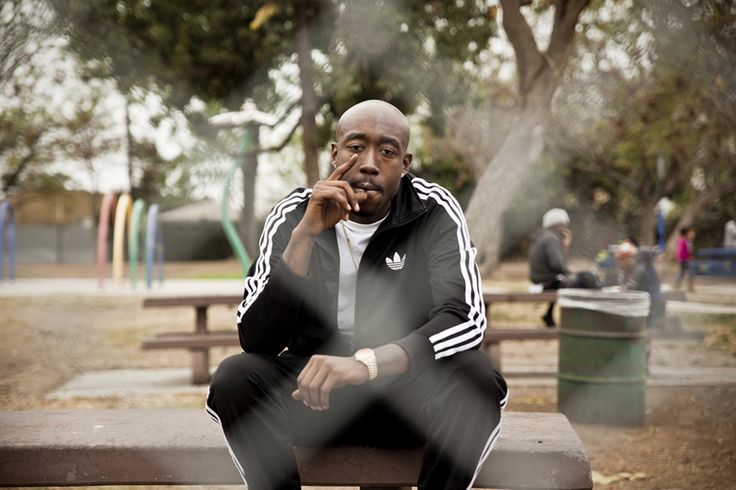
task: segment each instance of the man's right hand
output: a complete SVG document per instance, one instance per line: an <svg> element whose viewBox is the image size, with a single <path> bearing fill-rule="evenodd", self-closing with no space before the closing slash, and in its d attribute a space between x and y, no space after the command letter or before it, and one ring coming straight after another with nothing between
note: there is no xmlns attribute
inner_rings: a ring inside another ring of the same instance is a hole
<svg viewBox="0 0 736 490"><path fill-rule="evenodd" d="M308 275L309 261L313 244L316 238L321 232L334 227L342 219L348 219L351 211L360 211L359 203L365 200L368 196L363 192L355 192L347 181L342 180L343 176L357 164L358 154L351 157L348 161L338 166L326 180L320 181L315 184L304 215L299 223L292 232L291 238L283 254L283 260L296 275L304 276Z"/></svg>
<svg viewBox="0 0 736 490"><path fill-rule="evenodd" d="M348 220L350 212L357 212L360 208L359 203L365 200L367 196L364 192L357 192L342 178L357 162L358 156L356 153L346 162L336 167L327 179L319 181L315 184L305 213L300 223L295 230L314 238L323 231L332 228L342 219Z"/></svg>
<svg viewBox="0 0 736 490"><path fill-rule="evenodd" d="M563 247L567 250L568 250L571 244L572 240L572 233L570 229L566 228L563 233Z"/></svg>

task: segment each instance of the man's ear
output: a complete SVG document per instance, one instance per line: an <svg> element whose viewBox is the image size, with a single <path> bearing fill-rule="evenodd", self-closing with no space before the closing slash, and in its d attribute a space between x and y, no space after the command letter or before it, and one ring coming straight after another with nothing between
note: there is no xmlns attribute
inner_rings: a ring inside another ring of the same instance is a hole
<svg viewBox="0 0 736 490"><path fill-rule="evenodd" d="M336 142L332 142L331 145L331 162L336 162L337 155L338 151L337 143Z"/></svg>
<svg viewBox="0 0 736 490"><path fill-rule="evenodd" d="M413 157L414 156L410 153L405 153L404 156L402 164L402 174L403 174L407 173L411 164Z"/></svg>

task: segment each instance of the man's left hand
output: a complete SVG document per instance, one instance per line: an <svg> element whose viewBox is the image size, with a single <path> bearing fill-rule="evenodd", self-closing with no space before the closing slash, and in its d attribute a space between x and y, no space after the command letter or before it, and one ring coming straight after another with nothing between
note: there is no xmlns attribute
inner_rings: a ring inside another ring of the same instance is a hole
<svg viewBox="0 0 736 490"><path fill-rule="evenodd" d="M313 355L297 378L298 388L292 394L292 399L301 400L312 409L321 411L329 408L329 398L332 390L350 384L359 385L369 380L369 373L367 367L352 357L345 357L318 355Z"/></svg>

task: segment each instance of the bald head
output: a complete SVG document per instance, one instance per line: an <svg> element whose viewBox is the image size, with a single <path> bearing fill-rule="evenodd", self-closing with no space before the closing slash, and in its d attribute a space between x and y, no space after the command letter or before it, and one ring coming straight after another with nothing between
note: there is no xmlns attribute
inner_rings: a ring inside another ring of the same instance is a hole
<svg viewBox="0 0 736 490"><path fill-rule="evenodd" d="M377 128L386 128L398 136L403 150L407 150L409 142L410 133L408 120L400 110L388 102L373 99L361 102L351 107L345 111L338 121L336 131L336 139L339 141L344 134L347 128L358 122L374 124Z"/></svg>

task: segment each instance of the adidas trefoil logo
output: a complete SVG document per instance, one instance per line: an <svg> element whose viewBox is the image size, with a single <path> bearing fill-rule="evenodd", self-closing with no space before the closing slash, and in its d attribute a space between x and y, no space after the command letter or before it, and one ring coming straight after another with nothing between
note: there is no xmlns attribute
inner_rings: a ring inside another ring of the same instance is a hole
<svg viewBox="0 0 736 490"><path fill-rule="evenodd" d="M405 264L406 254L402 257L399 256L398 252L395 252L393 258L386 257L385 260L388 267L392 270L402 270Z"/></svg>

